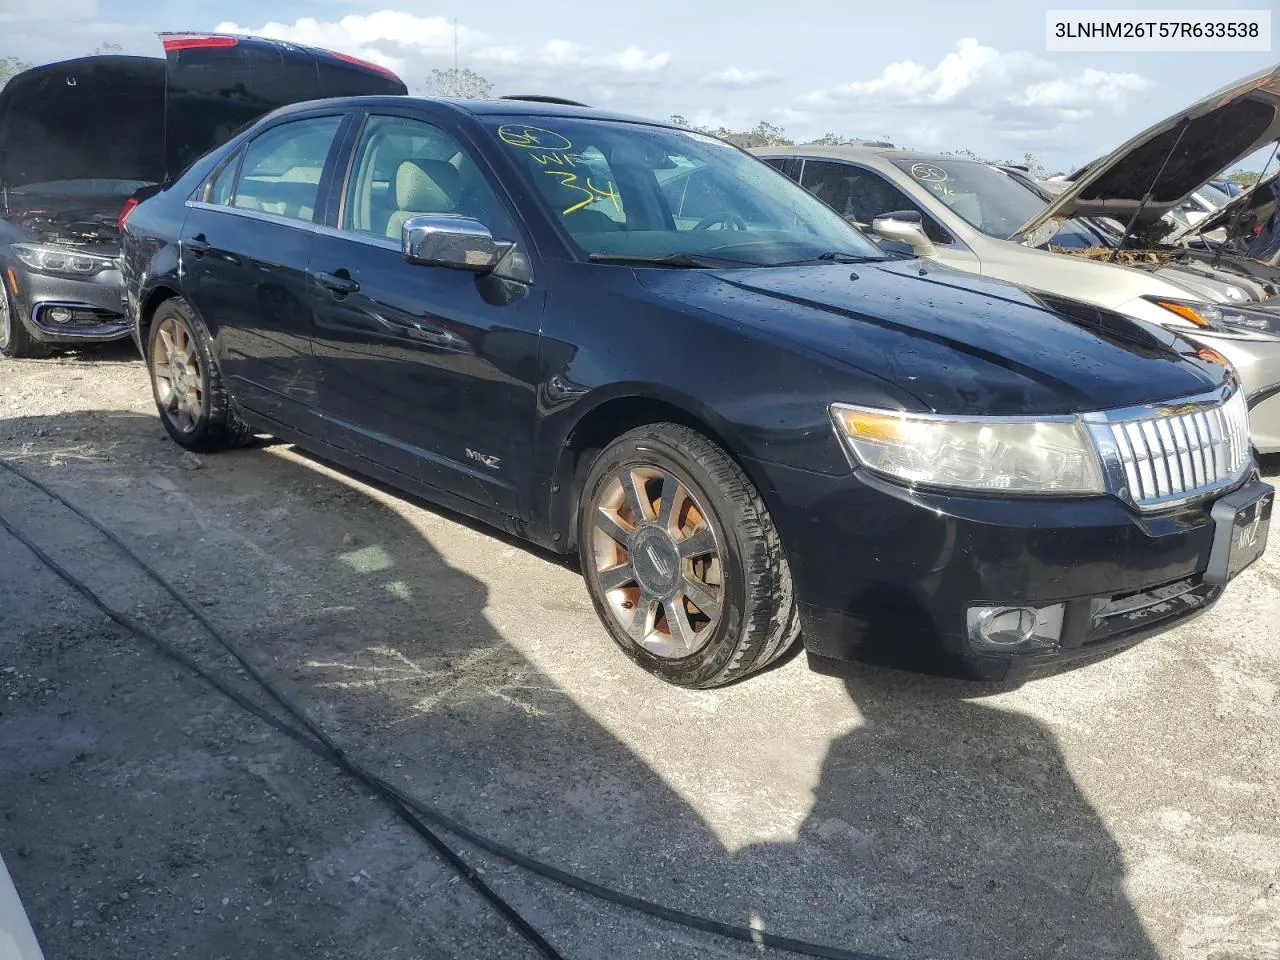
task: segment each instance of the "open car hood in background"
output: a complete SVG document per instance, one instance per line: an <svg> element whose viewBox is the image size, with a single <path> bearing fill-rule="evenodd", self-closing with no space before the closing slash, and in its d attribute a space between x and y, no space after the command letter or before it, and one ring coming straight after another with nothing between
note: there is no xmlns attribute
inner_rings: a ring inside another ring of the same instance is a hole
<svg viewBox="0 0 1280 960"><path fill-rule="evenodd" d="M127 180L162 182L178 174L195 159L229 139L246 124L279 107L293 103L336 96L406 94L405 84L386 68L330 52L256 37L200 34L161 34L166 59L111 55L86 57L35 67L12 78L0 91L0 186L10 188L43 182L77 180Z"/></svg>
<svg viewBox="0 0 1280 960"><path fill-rule="evenodd" d="M1243 229L1251 231L1254 224L1260 219L1265 221L1275 207L1278 198L1272 188L1280 175L1279 171L1261 180L1254 186L1195 223L1182 228L1168 237L1166 242L1173 243L1187 242L1218 228L1230 228L1241 208L1245 208L1240 217L1240 224ZM1243 237L1238 238L1228 237L1228 241L1235 239L1251 239Z"/></svg>
<svg viewBox="0 0 1280 960"><path fill-rule="evenodd" d="M12 77L0 92L0 186L11 188L42 182L74 180L125 180L158 181L165 177L164 105L165 101L165 61L157 58L107 55L86 57L35 67Z"/></svg>
<svg viewBox="0 0 1280 960"><path fill-rule="evenodd" d="M1088 166L1053 202L1022 226L1019 233L1031 232L1051 218L1111 217L1127 224L1150 188L1153 194L1138 225L1152 224L1213 176L1280 136L1280 64L1231 84L1145 130L1108 155Z"/></svg>
<svg viewBox="0 0 1280 960"><path fill-rule="evenodd" d="M225 35L162 33L161 37L168 63L167 158L169 176L175 176L197 158L226 141L247 124L280 107L293 103L339 96L380 95L405 95L408 89L396 74L385 68L336 53L263 38Z"/></svg>

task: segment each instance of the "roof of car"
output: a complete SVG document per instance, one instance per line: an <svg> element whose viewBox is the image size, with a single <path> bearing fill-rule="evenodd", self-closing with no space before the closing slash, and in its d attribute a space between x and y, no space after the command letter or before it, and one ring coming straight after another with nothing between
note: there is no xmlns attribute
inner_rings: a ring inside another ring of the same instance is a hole
<svg viewBox="0 0 1280 960"><path fill-rule="evenodd" d="M537 118L578 118L672 126L662 121L583 106L539 101L508 99L489 100L402 96L366 96L359 97L335 98L328 101L311 101L284 108L275 115L316 108L317 104L371 107L401 107L408 103L430 103L446 106L459 112L479 116L511 116Z"/></svg>
<svg viewBox="0 0 1280 960"><path fill-rule="evenodd" d="M855 143L835 146L821 145L816 144L754 148L748 151L755 155L765 157L792 156L817 157L853 160L874 156L890 160L921 161L937 163L962 161L968 158L896 148L881 147Z"/></svg>

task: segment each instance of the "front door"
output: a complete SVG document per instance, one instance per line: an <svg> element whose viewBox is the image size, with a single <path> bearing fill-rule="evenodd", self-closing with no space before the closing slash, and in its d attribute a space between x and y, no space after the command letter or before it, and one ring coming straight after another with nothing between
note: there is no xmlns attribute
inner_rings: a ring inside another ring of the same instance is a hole
<svg viewBox="0 0 1280 960"><path fill-rule="evenodd" d="M517 498L516 479L527 469L534 411L537 344L544 295L536 285L478 276L470 271L409 264L401 254L401 225L414 215L461 215L481 220L499 240L514 240L527 251L507 210L466 148L442 128L414 118L372 115L367 120L356 145L337 230L320 233L311 252L309 297L315 318L314 344L321 397L331 442L435 488L518 518L528 514Z"/></svg>
<svg viewBox="0 0 1280 960"><path fill-rule="evenodd" d="M306 270L316 236L314 226L326 166L343 117L323 116L294 121L267 129L230 160L190 208L182 232L184 292L213 335L224 377L235 381L234 393L246 407L266 418L311 434L319 434L315 368L311 347L311 315L307 300Z"/></svg>

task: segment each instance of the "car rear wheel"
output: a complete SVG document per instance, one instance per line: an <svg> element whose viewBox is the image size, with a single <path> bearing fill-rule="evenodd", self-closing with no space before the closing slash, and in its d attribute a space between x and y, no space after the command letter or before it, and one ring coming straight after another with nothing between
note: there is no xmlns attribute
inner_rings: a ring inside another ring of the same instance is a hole
<svg viewBox="0 0 1280 960"><path fill-rule="evenodd" d="M210 339L203 325L186 302L175 298L162 303L153 316L148 339L147 364L157 408L165 429L176 442L192 451L209 452L241 445L252 436L251 430L237 414L213 359Z"/></svg>
<svg viewBox="0 0 1280 960"><path fill-rule="evenodd" d="M692 428L662 422L636 429L617 439L598 455L587 475L580 503L578 542L583 571L593 603L615 642L644 669L675 685L704 688L721 686L766 666L791 647L799 633L790 571L772 518L751 481L723 450Z"/></svg>
<svg viewBox="0 0 1280 960"><path fill-rule="evenodd" d="M51 352L50 348L32 337L14 308L4 280L0 278L0 356L17 359L24 358L36 358L49 356Z"/></svg>

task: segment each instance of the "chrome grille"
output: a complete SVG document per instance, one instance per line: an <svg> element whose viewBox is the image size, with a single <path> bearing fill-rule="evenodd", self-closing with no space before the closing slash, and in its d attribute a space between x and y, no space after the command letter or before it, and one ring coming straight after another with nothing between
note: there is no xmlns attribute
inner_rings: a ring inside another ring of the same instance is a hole
<svg viewBox="0 0 1280 960"><path fill-rule="evenodd" d="M1192 499L1238 480L1251 460L1248 413L1243 394L1237 390L1228 397L1105 413L1092 429L1105 459L1113 459L1112 470L1132 501L1145 508L1159 507ZM1106 456L1110 449L1114 451L1114 458Z"/></svg>

